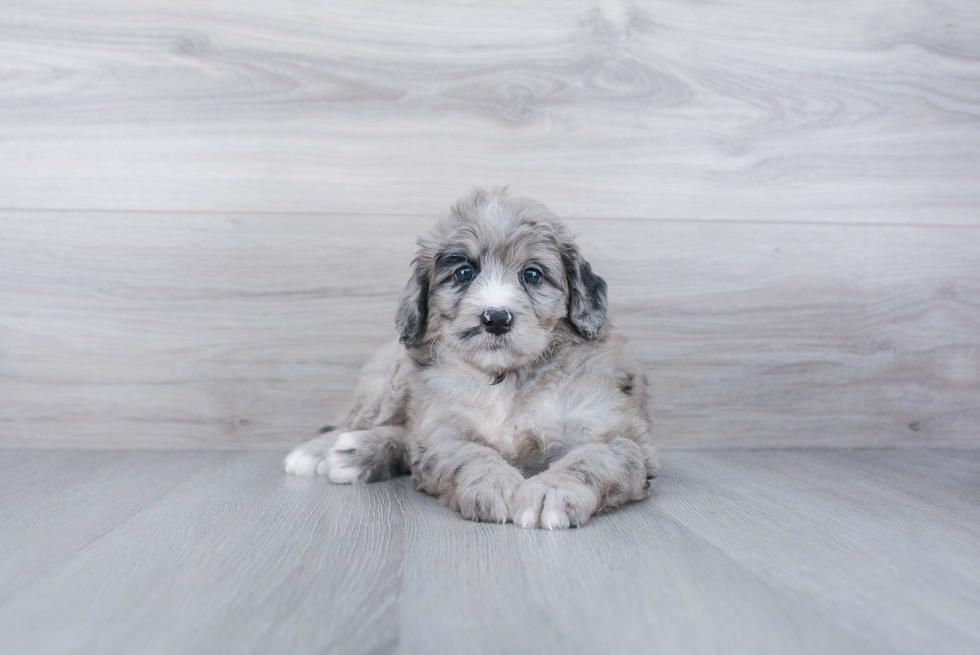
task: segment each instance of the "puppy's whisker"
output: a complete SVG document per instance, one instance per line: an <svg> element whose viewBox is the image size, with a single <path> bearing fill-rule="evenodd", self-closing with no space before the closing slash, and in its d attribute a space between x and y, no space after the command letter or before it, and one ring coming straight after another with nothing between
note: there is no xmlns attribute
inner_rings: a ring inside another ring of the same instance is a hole
<svg viewBox="0 0 980 655"><path fill-rule="evenodd" d="M442 348L439 347L439 344L445 344L448 348L449 344L442 338L448 327L448 325L436 331L434 340L433 340L436 345L431 351L434 355L436 366L441 369L445 367L442 360Z"/></svg>
<svg viewBox="0 0 980 655"><path fill-rule="evenodd" d="M457 338L464 340L472 338L477 336L484 331L482 327L476 326L463 331L456 334Z"/></svg>

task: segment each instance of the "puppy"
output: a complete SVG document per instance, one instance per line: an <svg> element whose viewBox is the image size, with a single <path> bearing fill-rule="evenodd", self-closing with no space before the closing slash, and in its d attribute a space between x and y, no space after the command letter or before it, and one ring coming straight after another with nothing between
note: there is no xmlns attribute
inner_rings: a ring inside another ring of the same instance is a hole
<svg viewBox="0 0 980 655"><path fill-rule="evenodd" d="M413 273L401 297L395 321L401 338L379 351L364 370L356 390L354 407L340 429L295 448L284 461L288 474L328 476L335 483L374 482L410 472L415 487L436 497L467 519L553 529L584 526L593 514L647 497L650 480L661 471L646 407L646 381L622 334L606 321L606 284L584 260L565 227L543 205L498 191L478 190L458 203L420 242Z"/></svg>

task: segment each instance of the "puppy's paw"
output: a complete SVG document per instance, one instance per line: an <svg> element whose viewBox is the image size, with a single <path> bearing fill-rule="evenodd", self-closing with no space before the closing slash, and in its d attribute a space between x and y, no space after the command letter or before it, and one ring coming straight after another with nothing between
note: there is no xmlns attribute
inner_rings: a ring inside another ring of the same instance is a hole
<svg viewBox="0 0 980 655"><path fill-rule="evenodd" d="M463 474L449 503L452 508L460 512L464 518L475 521L497 523L506 523L509 517L508 509L515 493L524 480L523 476L514 468L484 470L474 475Z"/></svg>
<svg viewBox="0 0 980 655"><path fill-rule="evenodd" d="M308 442L294 448L284 460L284 467L287 474L300 476L327 475L327 458L332 441L320 438Z"/></svg>
<svg viewBox="0 0 980 655"><path fill-rule="evenodd" d="M584 526L598 508L598 497L594 490L577 480L559 476L551 476L546 472L526 480L518 490L511 505L511 517L515 524L523 528L542 528L552 530Z"/></svg>
<svg viewBox="0 0 980 655"><path fill-rule="evenodd" d="M312 440L295 448L284 460L284 466L287 473L300 476L311 476L315 475L328 476L333 483L344 484L363 480L366 464L360 436L364 431L351 431Z"/></svg>
<svg viewBox="0 0 980 655"><path fill-rule="evenodd" d="M347 484L366 481L372 461L366 450L363 437L373 437L374 435L367 431L342 432L337 438L335 445L331 448L326 460L326 473L332 482L339 484Z"/></svg>

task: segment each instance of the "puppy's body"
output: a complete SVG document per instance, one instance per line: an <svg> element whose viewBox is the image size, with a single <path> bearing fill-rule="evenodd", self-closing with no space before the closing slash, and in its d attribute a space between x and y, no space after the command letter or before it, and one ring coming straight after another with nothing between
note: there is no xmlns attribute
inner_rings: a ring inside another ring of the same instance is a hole
<svg viewBox="0 0 980 655"><path fill-rule="evenodd" d="M584 525L594 513L643 498L659 467L646 408L646 382L623 336L605 321L605 283L594 275L557 219L539 204L480 191L454 209L420 245L415 272L405 290L396 320L404 347L395 343L381 350L363 371L353 410L340 430L296 448L286 460L287 472L328 474L334 482L372 482L410 471L414 484L472 520L499 522L511 520L524 527L560 528Z"/></svg>

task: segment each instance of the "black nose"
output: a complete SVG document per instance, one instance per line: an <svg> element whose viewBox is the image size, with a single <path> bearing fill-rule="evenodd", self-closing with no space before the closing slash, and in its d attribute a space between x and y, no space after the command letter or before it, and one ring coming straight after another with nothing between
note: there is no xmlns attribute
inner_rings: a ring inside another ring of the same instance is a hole
<svg viewBox="0 0 980 655"><path fill-rule="evenodd" d="M504 310L492 309L484 312L481 318L486 331L496 335L500 335L506 332L510 329L513 319L511 312Z"/></svg>

